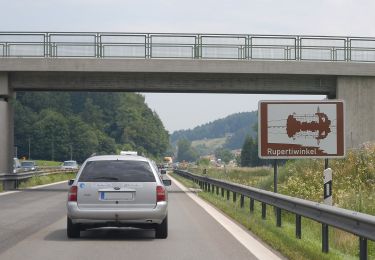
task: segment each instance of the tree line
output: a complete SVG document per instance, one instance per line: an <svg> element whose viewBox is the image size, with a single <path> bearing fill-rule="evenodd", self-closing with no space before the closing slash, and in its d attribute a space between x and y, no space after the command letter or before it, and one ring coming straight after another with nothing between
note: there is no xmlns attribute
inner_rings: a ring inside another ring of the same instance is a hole
<svg viewBox="0 0 375 260"><path fill-rule="evenodd" d="M231 159L236 159L239 166L246 167L253 167L267 165L271 164L270 160L260 159L258 155L258 137L257 139L258 131L258 124L256 123L250 127L255 134L254 138L248 131L242 145L241 154L239 158L235 158L228 148L221 147L215 150L215 156L218 160L220 158L224 163L228 163ZM187 161L189 162L196 161L199 159L199 154L195 148L191 146L192 142L186 139L180 139L177 144L177 161Z"/></svg>
<svg viewBox="0 0 375 260"><path fill-rule="evenodd" d="M235 149L240 149L247 135L255 137L255 133L252 127L257 121L257 111L253 111L251 112L243 112L230 115L222 119L219 119L209 123L198 126L193 129L175 131L171 136L171 143L176 145L179 140L187 140L191 141L205 139L209 139L225 137L226 135L231 134L222 148Z"/></svg>
<svg viewBox="0 0 375 260"><path fill-rule="evenodd" d="M18 156L29 158L29 153L32 159L64 160L73 159L81 162L94 153L99 154L113 154L121 150L135 150L148 156L155 157L161 157L165 155L169 147L169 135L157 114L146 105L144 96L134 93L66 92L17 92L17 96L14 102L15 116L15 142L18 152Z"/></svg>

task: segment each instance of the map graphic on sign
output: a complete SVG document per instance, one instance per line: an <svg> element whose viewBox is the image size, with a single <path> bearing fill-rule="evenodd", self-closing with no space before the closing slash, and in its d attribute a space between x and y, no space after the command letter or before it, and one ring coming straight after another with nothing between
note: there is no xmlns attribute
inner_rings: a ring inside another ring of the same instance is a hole
<svg viewBox="0 0 375 260"><path fill-rule="evenodd" d="M344 140L343 101L261 101L259 104L259 156L262 158L276 158L325 157L340 157L344 156Z"/></svg>

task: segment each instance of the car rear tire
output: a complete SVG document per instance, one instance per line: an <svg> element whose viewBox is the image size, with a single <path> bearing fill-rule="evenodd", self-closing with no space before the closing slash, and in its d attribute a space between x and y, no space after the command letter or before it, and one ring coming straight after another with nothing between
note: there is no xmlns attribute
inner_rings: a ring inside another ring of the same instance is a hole
<svg viewBox="0 0 375 260"><path fill-rule="evenodd" d="M156 231L155 237L158 238L163 239L167 238L168 234L168 217L166 216L161 224L157 225L155 232Z"/></svg>
<svg viewBox="0 0 375 260"><path fill-rule="evenodd" d="M72 220L68 217L67 218L67 234L68 238L79 238L80 236L80 225L78 224L73 224Z"/></svg>

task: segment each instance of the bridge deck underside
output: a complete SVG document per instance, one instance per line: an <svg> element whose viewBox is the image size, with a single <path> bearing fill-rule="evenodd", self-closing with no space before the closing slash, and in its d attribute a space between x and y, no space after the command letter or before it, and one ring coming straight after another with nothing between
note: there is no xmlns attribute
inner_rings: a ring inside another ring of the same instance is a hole
<svg viewBox="0 0 375 260"><path fill-rule="evenodd" d="M332 76L298 75L277 75L222 73L154 73L130 72L19 72L12 72L10 75L10 86L15 90L25 90L54 91L66 90L75 91L126 91L149 92L169 92L182 93L186 92L207 93L246 93L285 94L323 94L335 96L336 88L336 77Z"/></svg>

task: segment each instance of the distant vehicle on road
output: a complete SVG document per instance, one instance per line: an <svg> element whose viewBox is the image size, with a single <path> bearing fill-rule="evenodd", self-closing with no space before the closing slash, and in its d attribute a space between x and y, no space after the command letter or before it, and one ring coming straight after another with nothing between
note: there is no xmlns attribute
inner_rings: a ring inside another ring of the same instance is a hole
<svg viewBox="0 0 375 260"><path fill-rule="evenodd" d="M70 160L68 161L64 161L62 165L61 164L61 169L66 170L76 170L78 169L78 165L76 161L74 160Z"/></svg>
<svg viewBox="0 0 375 260"><path fill-rule="evenodd" d="M35 161L21 161L21 168L25 171L35 171L39 168L38 167Z"/></svg>
<svg viewBox="0 0 375 260"><path fill-rule="evenodd" d="M22 170L21 165L21 164L18 158L13 158L13 173L16 173Z"/></svg>
<svg viewBox="0 0 375 260"><path fill-rule="evenodd" d="M90 157L85 161L77 174L76 179L69 181L70 189L68 194L67 207L67 236L70 238L76 238L80 237L80 232L90 228L107 227L134 227L155 229L156 238L167 238L168 234L168 224L167 209L168 205L167 196L167 191L165 187L171 185L171 181L161 177L155 163L145 157L126 154L128 155L107 155Z"/></svg>

